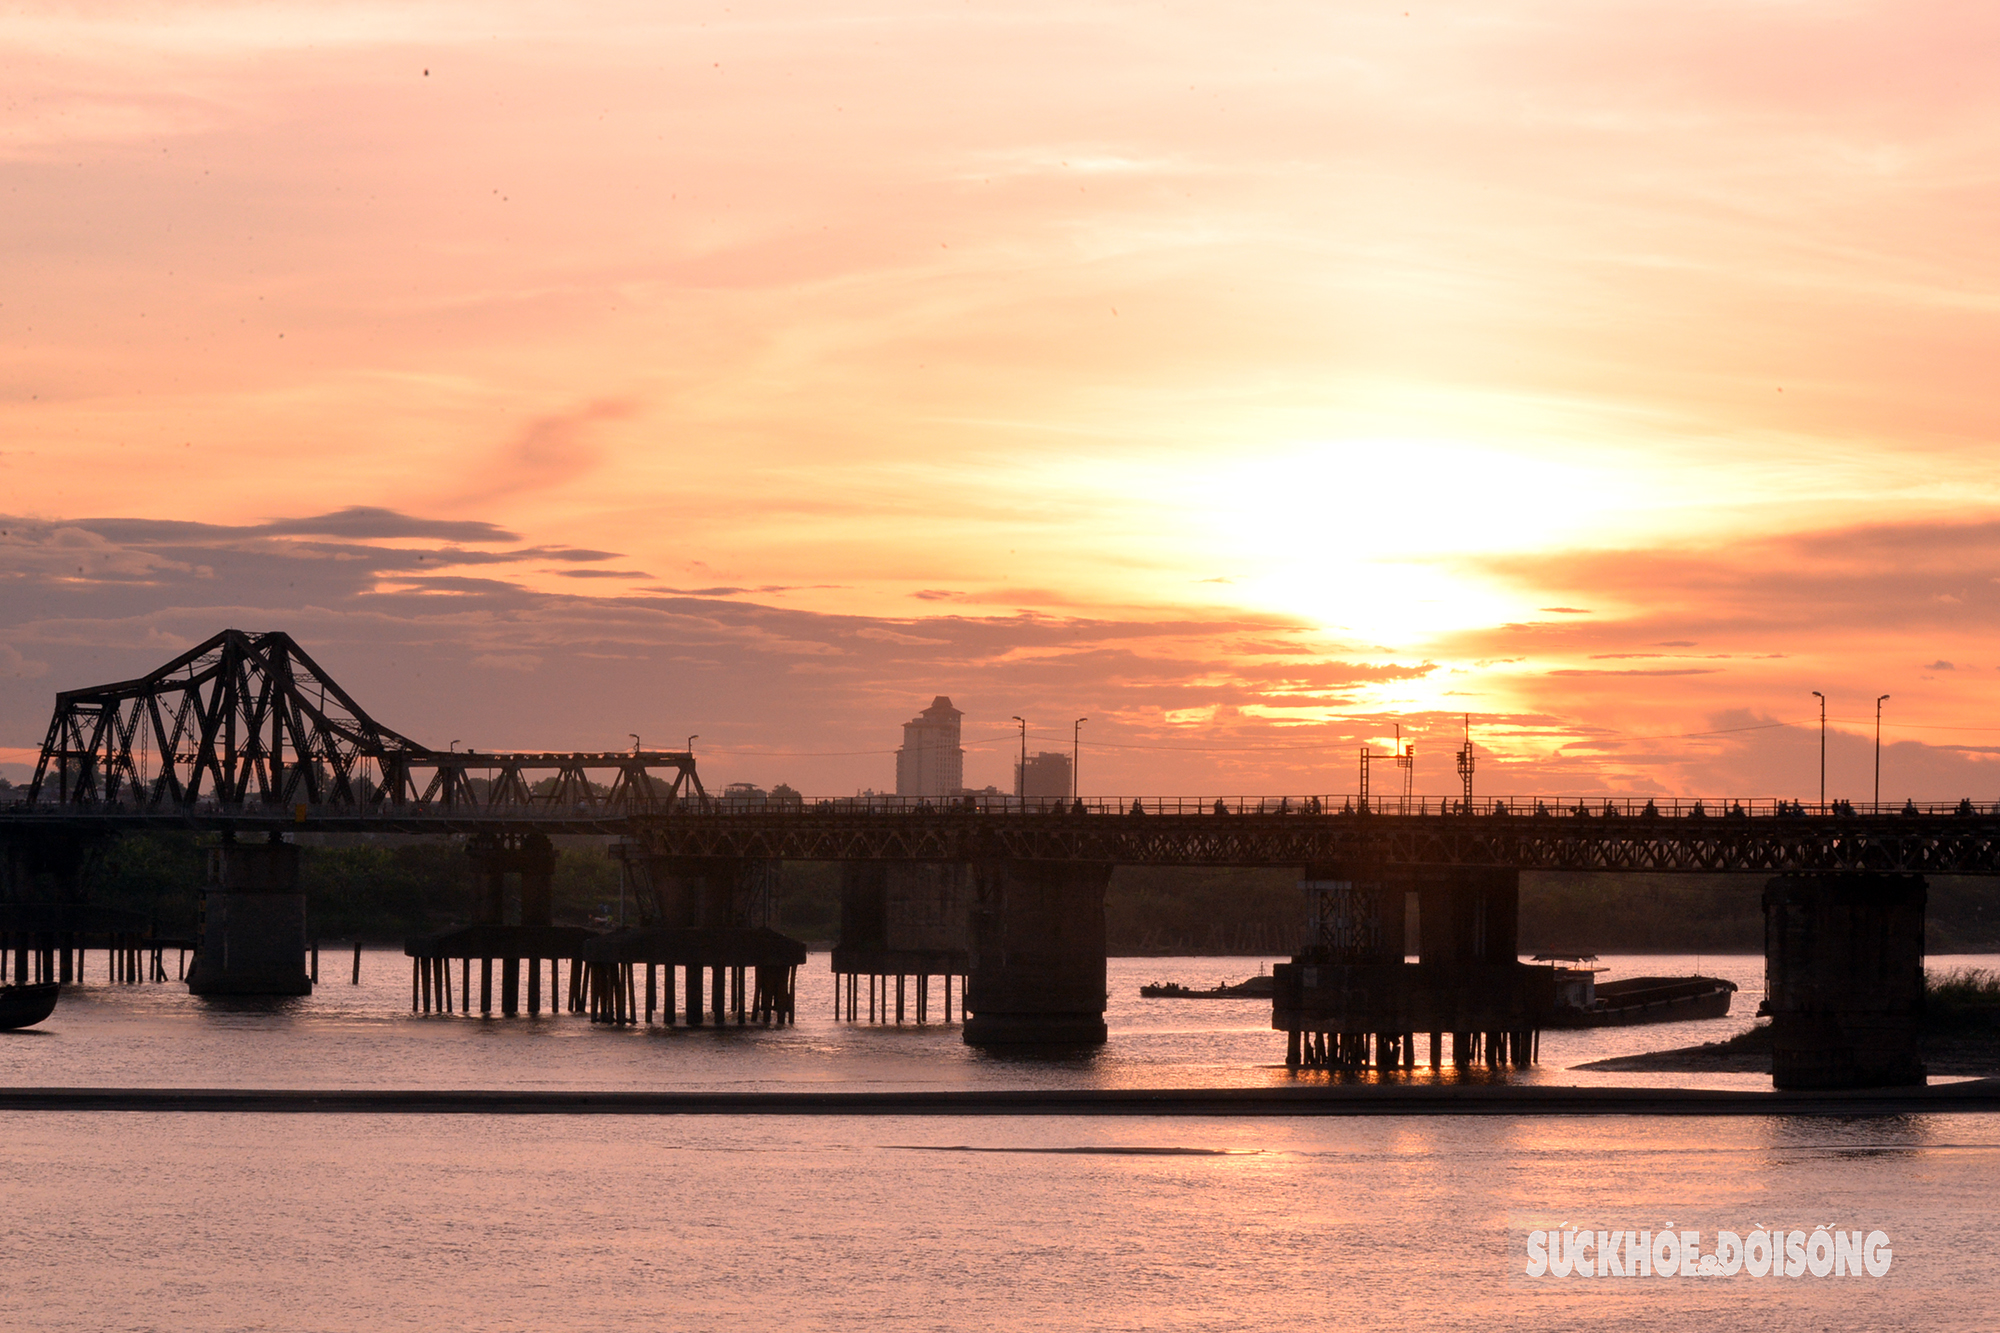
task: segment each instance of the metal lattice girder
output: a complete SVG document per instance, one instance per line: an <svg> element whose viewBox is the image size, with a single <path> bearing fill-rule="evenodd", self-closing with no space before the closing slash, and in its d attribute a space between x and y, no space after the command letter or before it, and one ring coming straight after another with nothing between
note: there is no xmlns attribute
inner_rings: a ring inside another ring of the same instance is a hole
<svg viewBox="0 0 2000 1333"><path fill-rule="evenodd" d="M428 815L549 817L571 823L667 811L706 800L691 753L662 751L534 753L437 752L375 722L288 634L226 630L141 678L59 694L24 808L31 813L48 806L77 813L210 815L304 809L319 817L404 819ZM529 775L546 771L553 777L532 783Z"/></svg>
<svg viewBox="0 0 2000 1333"><path fill-rule="evenodd" d="M1521 869L1613 871L1752 872L1863 870L1982 875L2000 874L2000 816L1849 817L1827 816L1746 820L1726 831L1694 821L1591 819L1521 817L1504 821L1458 815L1128 816L1097 814L879 814L807 811L688 814L636 822L634 831L654 855L796 859L953 861L991 858L1166 865L1506 866Z"/></svg>

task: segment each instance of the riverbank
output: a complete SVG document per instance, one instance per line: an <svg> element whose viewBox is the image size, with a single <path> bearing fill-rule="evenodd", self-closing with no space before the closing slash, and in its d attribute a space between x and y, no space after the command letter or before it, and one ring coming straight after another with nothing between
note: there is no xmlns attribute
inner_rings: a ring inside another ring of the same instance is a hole
<svg viewBox="0 0 2000 1333"><path fill-rule="evenodd" d="M1933 1076L1983 1078L2000 1076L2000 974L1984 968L1968 968L1927 974L1922 1042L1926 1069ZM1769 1022L1761 1023L1724 1041L1590 1061L1571 1066L1575 1070L1603 1073L1697 1073L1770 1074L1772 1065L1772 1031Z"/></svg>
<svg viewBox="0 0 2000 1333"><path fill-rule="evenodd" d="M1770 1074L1772 1066L1770 1026L1763 1024L1726 1041L1592 1061L1570 1066L1574 1070L1601 1073L1687 1073ZM1955 1032L1929 1035L1923 1044L1926 1071L1933 1076L1983 1078L2000 1077L2000 1033Z"/></svg>

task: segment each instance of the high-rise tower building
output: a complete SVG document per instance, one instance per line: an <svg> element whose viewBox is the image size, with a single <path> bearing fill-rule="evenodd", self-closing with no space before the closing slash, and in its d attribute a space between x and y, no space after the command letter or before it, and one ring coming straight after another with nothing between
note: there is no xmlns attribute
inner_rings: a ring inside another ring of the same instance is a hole
<svg viewBox="0 0 2000 1333"><path fill-rule="evenodd" d="M1015 789L1023 798L1068 800L1072 793L1072 764L1070 755L1057 752L1040 752L1027 757L1025 770L1018 760L1015 765Z"/></svg>
<svg viewBox="0 0 2000 1333"><path fill-rule="evenodd" d="M897 774L896 791L899 796L941 797L953 795L963 788L963 751L960 745L960 711L953 707L948 696L936 696L931 706L904 726L904 743L897 753Z"/></svg>

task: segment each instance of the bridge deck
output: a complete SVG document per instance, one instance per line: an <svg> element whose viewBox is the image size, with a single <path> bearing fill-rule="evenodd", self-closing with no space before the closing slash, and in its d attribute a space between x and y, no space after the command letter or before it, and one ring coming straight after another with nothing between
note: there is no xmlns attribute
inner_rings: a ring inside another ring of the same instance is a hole
<svg viewBox="0 0 2000 1333"><path fill-rule="evenodd" d="M1194 813L1195 803L1136 814L1101 810L950 809L823 802L794 807L753 806L648 814L596 809L383 810L216 808L156 813L121 808L18 807L0 814L0 835L154 829L265 832L361 832L445 835L501 831L618 835L640 840L653 855L741 859L954 861L994 859L1200 866L1409 865L1513 866L1519 869L1770 873L1849 870L1980 875L2000 875L2000 812L1993 807L1936 806L1905 813L1774 813L1638 812L1616 803L1580 812L1544 803L1541 812L1510 813L1301 813L1301 802L1250 813Z"/></svg>

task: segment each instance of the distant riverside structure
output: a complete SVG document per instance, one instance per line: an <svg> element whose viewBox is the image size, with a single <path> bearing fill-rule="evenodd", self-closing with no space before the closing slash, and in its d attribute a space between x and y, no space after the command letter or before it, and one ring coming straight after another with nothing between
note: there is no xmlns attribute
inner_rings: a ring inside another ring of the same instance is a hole
<svg viewBox="0 0 2000 1333"><path fill-rule="evenodd" d="M1016 789L1024 799L1048 799L1067 800L1071 796L1071 756L1057 752L1039 752L1027 758L1025 766L1016 762Z"/></svg>
<svg viewBox="0 0 2000 1333"><path fill-rule="evenodd" d="M897 796L948 797L963 790L963 754L960 725L961 711L953 707L948 696L936 696L931 706L904 726L904 742L897 752L897 773L896 792Z"/></svg>

